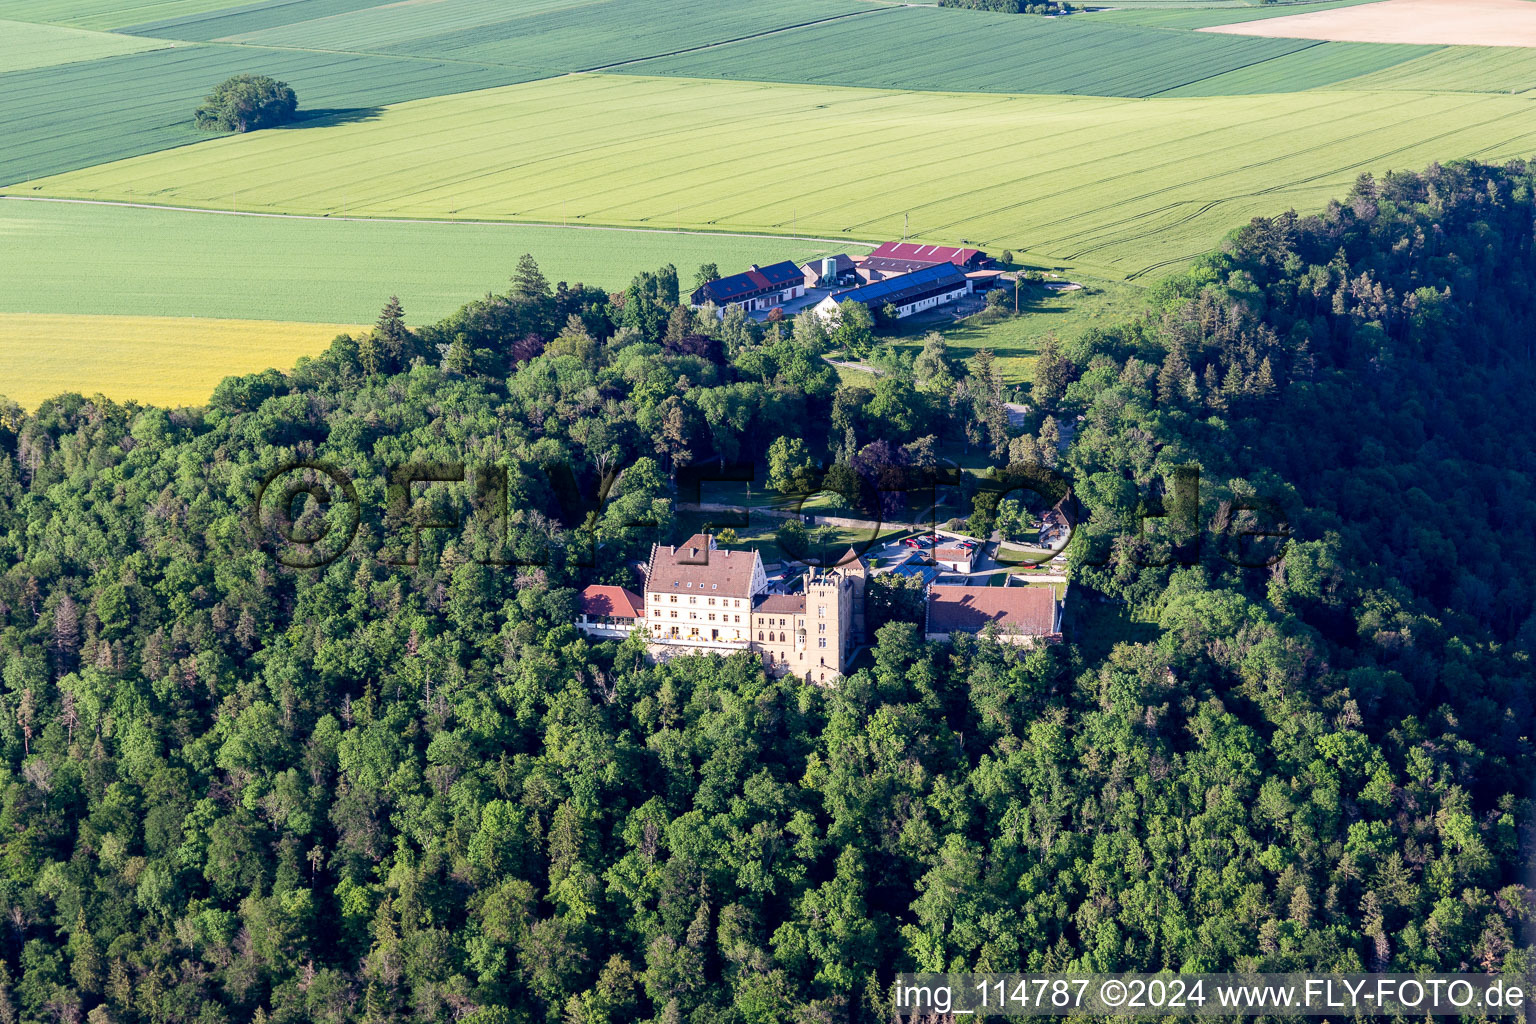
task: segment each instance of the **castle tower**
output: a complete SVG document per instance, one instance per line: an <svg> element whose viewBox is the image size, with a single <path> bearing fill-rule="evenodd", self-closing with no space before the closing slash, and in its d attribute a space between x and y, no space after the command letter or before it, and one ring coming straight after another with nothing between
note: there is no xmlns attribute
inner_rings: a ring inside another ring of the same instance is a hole
<svg viewBox="0 0 1536 1024"><path fill-rule="evenodd" d="M868 568L854 548L850 548L836 568L849 582L851 607L850 614L849 649L868 643L866 611L866 591L868 580Z"/></svg>
<svg viewBox="0 0 1536 1024"><path fill-rule="evenodd" d="M806 576L805 591L806 599L805 620L806 638L805 657L809 681L815 683L830 681L842 674L846 661L848 631L852 627L846 580L837 572L813 572Z"/></svg>

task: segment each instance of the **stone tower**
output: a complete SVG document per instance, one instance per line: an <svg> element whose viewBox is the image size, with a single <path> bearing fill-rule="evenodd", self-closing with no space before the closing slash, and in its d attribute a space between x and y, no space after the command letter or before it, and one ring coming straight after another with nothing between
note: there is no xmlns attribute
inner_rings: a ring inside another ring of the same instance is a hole
<svg viewBox="0 0 1536 1024"><path fill-rule="evenodd" d="M845 577L835 570L818 572L813 569L806 577L805 589L806 603L804 627L806 633L805 652L810 682L824 682L841 675L846 665L849 649L849 634L852 624L851 590Z"/></svg>
<svg viewBox="0 0 1536 1024"><path fill-rule="evenodd" d="M835 570L847 579L850 591L851 609L849 635L849 649L868 643L866 611L866 590L868 579L868 568L854 548L850 547Z"/></svg>

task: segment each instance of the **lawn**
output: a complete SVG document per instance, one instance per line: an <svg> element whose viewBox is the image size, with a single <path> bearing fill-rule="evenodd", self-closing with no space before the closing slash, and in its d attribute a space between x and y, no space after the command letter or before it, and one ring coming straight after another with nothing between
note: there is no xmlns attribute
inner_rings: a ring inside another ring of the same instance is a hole
<svg viewBox="0 0 1536 1024"><path fill-rule="evenodd" d="M69 391L168 407L204 403L220 380L232 374L291 367L298 357L322 351L338 333L358 329L344 325L267 321L215 320L183 318L16 314L0 313L0 395L32 410L44 399Z"/></svg>
<svg viewBox="0 0 1536 1024"><path fill-rule="evenodd" d="M700 263L716 262L722 269L818 255L816 245L787 239L747 239L707 234L544 227L505 224L419 223L252 217L81 204L0 200L0 245L28 256L8 263L0 297L0 312L242 318L339 323L371 322L391 293L400 295L412 323L430 322L491 290L503 291L519 253L533 252L551 281L584 281L618 291L638 272L672 262L687 281Z"/></svg>
<svg viewBox="0 0 1536 1024"><path fill-rule="evenodd" d="M1073 275L1085 288L1075 291L1051 291L1038 284L1020 283L1019 316L1013 313L1013 288L1006 289L1007 303L1002 312L983 312L958 321L937 324L901 322L895 330L884 335L887 344L915 355L921 348L923 336L931 329L941 330L953 358L967 359L983 348L994 352L997 367L1007 385L1014 388L1031 379L1034 358L1049 333L1063 338L1075 336L1092 327L1106 327L1119 322L1139 288L1125 282Z"/></svg>
<svg viewBox="0 0 1536 1024"><path fill-rule="evenodd" d="M212 87L232 74L254 71L271 75L292 84L307 116L330 115L325 121L309 121L267 134L291 135L314 129L317 124L370 118L378 105L528 80L538 73L508 68L397 58L270 49L182 44L172 48L0 74L0 126L6 141L0 152L0 185L214 138L193 125L193 112Z"/></svg>
<svg viewBox="0 0 1536 1024"><path fill-rule="evenodd" d="M1526 154L1536 136L1536 108L1520 98L1471 94L1420 95L1409 105L1392 93L1317 92L1285 95L1143 100L922 93L585 74L402 104L365 121L227 138L33 182L13 192L228 208L234 189L241 209L390 216L475 218L803 233L868 241L901 236L905 221L913 237L1013 249L1025 259L1121 279L1184 264L1252 216L1319 207L1346 193L1361 171L1383 172L1467 156L1495 159Z"/></svg>
<svg viewBox="0 0 1536 1024"><path fill-rule="evenodd" d="M5 38L5 47L0 49L0 74L16 71L92 60L166 47L173 44L163 40L127 36L52 25L43 25L16 21L0 20L0 37Z"/></svg>
<svg viewBox="0 0 1536 1024"><path fill-rule="evenodd" d="M921 90L1145 97L1208 82L1202 95L1287 91L1333 82L1424 54L1429 48L1369 46L1340 50L1296 40L1214 35L1122 25L1085 16L1048 18L917 7L881 9L866 17L840 20L629 65L625 73ZM1298 51L1324 50L1311 60L1298 60Z"/></svg>

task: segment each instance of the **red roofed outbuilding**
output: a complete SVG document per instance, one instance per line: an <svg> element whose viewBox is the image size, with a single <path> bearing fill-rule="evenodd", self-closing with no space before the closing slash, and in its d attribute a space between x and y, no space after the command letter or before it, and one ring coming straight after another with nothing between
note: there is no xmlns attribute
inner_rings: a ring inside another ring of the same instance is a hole
<svg viewBox="0 0 1536 1024"><path fill-rule="evenodd" d="M624 637L643 624L643 600L641 596L625 588L611 585L591 585L580 591L577 628L591 635L603 637Z"/></svg>
<svg viewBox="0 0 1536 1024"><path fill-rule="evenodd" d="M953 586L932 586L927 595L925 632L927 639L943 641L958 633L979 634L991 626L998 641L1026 646L1037 642L1059 639L1061 628L1061 606L1052 586L967 587Z"/></svg>
<svg viewBox="0 0 1536 1024"><path fill-rule="evenodd" d="M876 271L887 275L906 273L947 262L966 271L985 269L994 262L980 249L930 245L925 243L905 242L889 242L878 247L860 263L861 271Z"/></svg>

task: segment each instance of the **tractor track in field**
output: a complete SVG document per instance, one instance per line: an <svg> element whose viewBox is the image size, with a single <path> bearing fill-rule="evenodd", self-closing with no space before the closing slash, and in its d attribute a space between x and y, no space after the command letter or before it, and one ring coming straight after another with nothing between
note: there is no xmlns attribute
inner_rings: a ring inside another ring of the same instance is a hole
<svg viewBox="0 0 1536 1024"><path fill-rule="evenodd" d="M378 217L347 215L298 214L255 211L244 211L107 200L14 195L0 191L0 200L27 202L120 207L217 216L333 222L447 225L511 228L524 227L549 228L574 231L623 232L810 242L838 246L857 246L873 249L882 243L844 238L826 238L793 234L778 234L653 227L613 226L594 224L565 224L545 221Z"/></svg>

